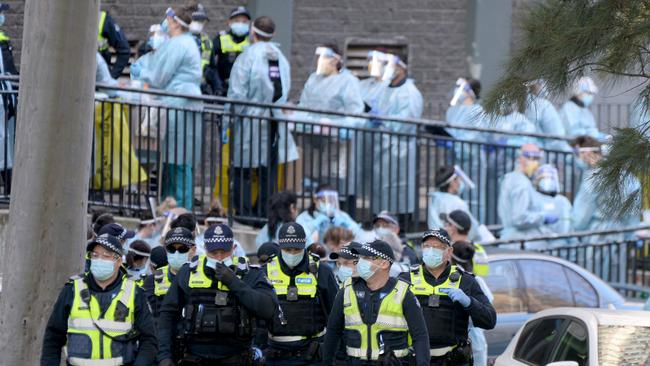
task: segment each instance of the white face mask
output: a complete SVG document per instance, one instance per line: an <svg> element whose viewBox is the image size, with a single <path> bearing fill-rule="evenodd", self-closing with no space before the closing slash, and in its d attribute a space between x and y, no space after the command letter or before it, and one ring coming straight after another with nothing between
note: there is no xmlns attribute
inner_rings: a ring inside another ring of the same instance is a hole
<svg viewBox="0 0 650 366"><path fill-rule="evenodd" d="M197 34L201 33L204 27L204 23L195 21L192 21L189 26L190 33Z"/></svg>

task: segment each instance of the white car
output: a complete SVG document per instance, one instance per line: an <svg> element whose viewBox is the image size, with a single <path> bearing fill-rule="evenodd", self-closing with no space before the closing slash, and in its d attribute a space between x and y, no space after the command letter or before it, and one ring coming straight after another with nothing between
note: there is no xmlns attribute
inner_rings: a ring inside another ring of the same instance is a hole
<svg viewBox="0 0 650 366"><path fill-rule="evenodd" d="M495 366L531 365L550 366L634 366L650 365L650 317L647 312L588 308L554 308L539 312L529 319L516 334L500 357L496 359Z"/></svg>

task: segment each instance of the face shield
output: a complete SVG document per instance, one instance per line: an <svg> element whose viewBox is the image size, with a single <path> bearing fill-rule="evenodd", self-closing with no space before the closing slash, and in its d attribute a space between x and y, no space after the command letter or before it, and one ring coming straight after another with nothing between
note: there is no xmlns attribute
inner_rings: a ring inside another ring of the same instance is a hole
<svg viewBox="0 0 650 366"><path fill-rule="evenodd" d="M454 165L454 175L457 176L466 187L468 189L473 189L476 187L474 182L471 179L458 165Z"/></svg>
<svg viewBox="0 0 650 366"><path fill-rule="evenodd" d="M316 200L317 210L321 213L329 217L334 217L335 213L339 210L339 196L337 191L331 190L323 190L316 193Z"/></svg>
<svg viewBox="0 0 650 366"><path fill-rule="evenodd" d="M554 195L558 193L560 189L560 187L557 169L553 166L548 164L544 164L538 168L534 175L534 180L537 190L542 193L550 195Z"/></svg>
<svg viewBox="0 0 650 366"><path fill-rule="evenodd" d="M383 53L378 51L370 51L368 54L368 70L371 77L376 78L382 78L384 71L384 64L387 56Z"/></svg>
<svg viewBox="0 0 650 366"><path fill-rule="evenodd" d="M167 33L163 31L161 24L155 24L151 25L149 30L150 36L147 42L150 47L155 50L159 49L160 47L169 37Z"/></svg>
<svg viewBox="0 0 650 366"><path fill-rule="evenodd" d="M385 55L386 60L386 64L384 72L382 79L384 81L391 81L395 78L397 71L397 67L400 67L406 69L407 65L401 60L399 56L394 55L390 54Z"/></svg>
<svg viewBox="0 0 650 366"><path fill-rule="evenodd" d="M336 63L341 59L341 56L337 54L331 49L327 47L317 47L314 55L318 56L317 60L317 64L316 75L329 75L333 72L336 67Z"/></svg>
<svg viewBox="0 0 650 366"><path fill-rule="evenodd" d="M475 99L475 95L469 84L466 79L460 78L456 82L456 86L454 90L453 96L450 102L450 106L455 106L463 102L467 96Z"/></svg>

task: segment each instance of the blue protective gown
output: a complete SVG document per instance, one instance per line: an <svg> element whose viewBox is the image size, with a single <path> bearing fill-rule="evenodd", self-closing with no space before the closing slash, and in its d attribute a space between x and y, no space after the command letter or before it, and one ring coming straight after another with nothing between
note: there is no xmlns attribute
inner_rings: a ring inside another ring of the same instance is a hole
<svg viewBox="0 0 650 366"><path fill-rule="evenodd" d="M319 241L322 242L327 230L333 227L341 227L350 230L356 236L361 229L360 225L356 222L345 212L341 210L336 211L333 218L329 218L325 215L317 211L314 211L313 215L309 215L309 211L305 210L298 217L296 221L302 225L305 231L308 236L315 231L317 231L319 236Z"/></svg>
<svg viewBox="0 0 650 366"><path fill-rule="evenodd" d="M536 198L534 198L540 202L544 214L552 214L558 216L558 220L555 224L546 225L546 227L551 233L560 235L573 232L572 207L571 203L565 196L558 194L552 196L538 192L536 192ZM549 247L561 247L569 245L576 241L569 239L557 239L549 242Z"/></svg>
<svg viewBox="0 0 650 366"><path fill-rule="evenodd" d="M529 95L525 116L535 125L537 133L561 136L567 135L561 118L554 105L548 100L542 97ZM542 147L546 150L556 150L570 152L572 150L567 141L554 139L544 139Z"/></svg>
<svg viewBox="0 0 650 366"><path fill-rule="evenodd" d="M564 127L566 135L571 138L583 135L588 135L594 138L598 139L602 138L602 134L598 130L594 116L588 108L582 107L577 104L573 101L569 100L560 108L560 114Z"/></svg>
<svg viewBox="0 0 650 366"><path fill-rule="evenodd" d="M516 170L505 175L501 183L498 201L498 215L503 227L500 238L503 239L524 238L549 234L550 232L544 225L544 213L538 195L529 178L521 171ZM545 243L539 243L535 242L526 244L526 249L542 249L546 247ZM512 247L518 247L518 245L512 245Z"/></svg>
<svg viewBox="0 0 650 366"><path fill-rule="evenodd" d="M478 229L479 223L476 219L470 212L467 203L458 196L457 195L445 192L436 191L429 194L427 221L427 225L428 229L444 228L444 224L439 217L441 213L448 214L452 212L452 211L459 210L466 212L470 217L471 223L471 228L468 237L471 241L476 241L480 240L478 233Z"/></svg>
<svg viewBox="0 0 650 366"><path fill-rule="evenodd" d="M202 102L197 100L165 96L158 99L168 109L160 112L166 120L166 132L163 150L163 160L165 164L163 191L163 195L173 195L181 206L191 209L193 197L193 166L200 161L201 155L202 133ZM178 93L190 95L201 95L200 85L202 77L201 64L201 58L192 35L187 32L171 38L165 42L154 52L147 53L135 62L141 66L141 71L139 75L135 75L135 79L149 84L152 88L164 90L173 93Z"/></svg>
<svg viewBox="0 0 650 366"><path fill-rule="evenodd" d="M381 94L385 91L388 86L387 82L382 81L377 79L373 77L369 77L364 79L359 82L359 86L361 95L365 104L371 108L371 112L379 110L380 100Z"/></svg>
<svg viewBox="0 0 650 366"><path fill-rule="evenodd" d="M269 76L269 60L278 60L282 90L282 94L275 104L286 104L291 85L290 74L290 65L280 50L277 44L269 42L258 42L249 46L237 58L232 68L227 96L232 99L269 104L273 103L274 89L273 84ZM246 117L235 117L230 119L230 124L233 128L231 134L233 141L233 166L241 168L255 168L268 165L268 123L266 119L257 119L271 117L271 111L267 108L251 106L235 105L233 108L235 113ZM284 163L298 160L296 145L287 123L278 122L278 163ZM273 115L286 119L279 108L272 111ZM226 104L226 111L231 107Z"/></svg>
<svg viewBox="0 0 650 366"><path fill-rule="evenodd" d="M403 213L414 213L416 205L416 155L417 141L416 137L382 134L380 143L374 143L372 206L374 213L386 210L396 214ZM380 96L379 103L381 115L404 118L420 118L423 110L423 97L411 79L407 79L402 85L386 88ZM417 134L417 125L412 124L382 120L378 129L389 132L413 134Z"/></svg>

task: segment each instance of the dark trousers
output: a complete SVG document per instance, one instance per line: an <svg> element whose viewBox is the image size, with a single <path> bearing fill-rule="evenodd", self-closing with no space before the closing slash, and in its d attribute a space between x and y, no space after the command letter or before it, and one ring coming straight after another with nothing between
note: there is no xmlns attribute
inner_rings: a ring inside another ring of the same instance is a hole
<svg viewBox="0 0 650 366"><path fill-rule="evenodd" d="M233 186L232 205L236 210L238 215L252 217L266 217L267 213L268 201L271 195L277 191L277 166L272 168L261 166L258 168L242 168L232 167L232 178L234 182ZM253 172L257 173L258 181L258 196L257 203L254 208L252 193L252 186Z"/></svg>
<svg viewBox="0 0 650 366"><path fill-rule="evenodd" d="M188 355L187 357L182 360L177 364L180 366L245 366L250 365L250 361L243 356L238 355L228 358L222 360L206 359L197 358Z"/></svg>

